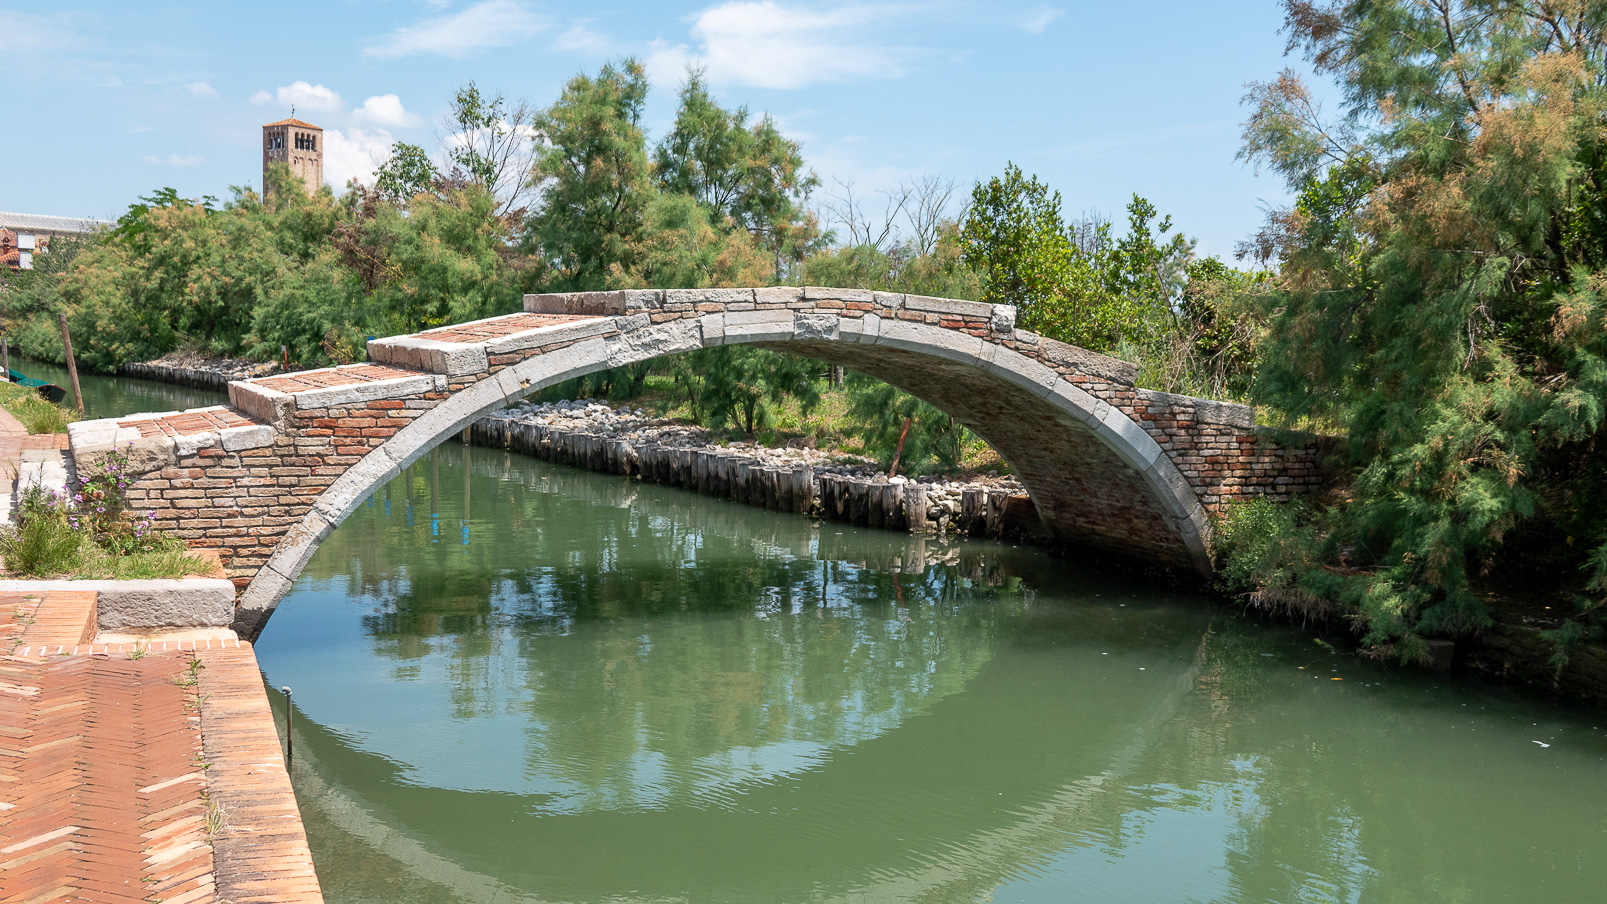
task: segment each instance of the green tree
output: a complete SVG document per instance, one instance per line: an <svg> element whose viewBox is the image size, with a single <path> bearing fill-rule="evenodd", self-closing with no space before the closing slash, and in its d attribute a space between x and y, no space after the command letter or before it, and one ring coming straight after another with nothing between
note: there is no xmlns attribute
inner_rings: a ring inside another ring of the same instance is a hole
<svg viewBox="0 0 1607 904"><path fill-rule="evenodd" d="M850 373L846 382L849 398L848 418L851 431L878 460L880 467L889 469L896 455L901 473L913 476L934 472L952 471L959 466L971 434L948 414L885 382L859 373Z"/></svg>
<svg viewBox="0 0 1607 904"><path fill-rule="evenodd" d="M673 372L698 422L717 429L729 424L751 436L772 424L774 407L790 398L806 413L819 403L820 396L818 376L823 367L810 359L744 345L733 345L705 349L678 356L674 359Z"/></svg>
<svg viewBox="0 0 1607 904"><path fill-rule="evenodd" d="M747 287L767 284L772 276L770 259L745 231L717 230L711 221L713 213L687 194L655 193L643 211L642 228L632 239L623 258L630 263L614 262L606 282L612 288L676 288Z"/></svg>
<svg viewBox="0 0 1607 904"><path fill-rule="evenodd" d="M1194 244L1180 233L1173 234L1170 217L1159 218L1155 205L1135 194L1128 206L1128 230L1122 238L1113 241L1107 223L1095 222L1082 229L1070 226L1063 220L1061 196L1035 177L1027 177L1013 164L1008 164L1004 175L976 185L960 232L961 260L980 274L983 301L1017 306L1022 326L1047 336L1092 350L1142 357L1176 331L1176 316Z"/></svg>
<svg viewBox="0 0 1607 904"><path fill-rule="evenodd" d="M1324 3L1284 0L1291 41L1344 95L1343 115L1329 120L1292 73L1252 88L1243 155L1284 176L1298 200L1275 215L1252 248L1280 263L1279 286L1265 301L1269 332L1261 350L1256 395L1287 420L1339 425L1355 477L1348 500L1324 513L1319 563L1289 579L1303 590L1341 601L1360 617L1370 641L1413 655L1422 632L1458 634L1480 628L1490 616L1475 586L1476 575L1583 592L1597 606L1607 589L1607 467L1600 435L1607 404L1607 272L1607 162L1603 130L1607 11L1601 4L1382 0Z"/></svg>
<svg viewBox="0 0 1607 904"><path fill-rule="evenodd" d="M391 156L376 170L375 190L388 200L404 206L415 196L429 190L431 185L438 177L437 170L426 152L420 147L402 142L397 142L392 145Z"/></svg>
<svg viewBox="0 0 1607 904"><path fill-rule="evenodd" d="M758 244L774 254L777 278L787 265L800 261L819 233L805 205L811 191L818 185L818 178L806 169L798 143L783 137L768 114L750 125L746 106L729 112L718 104L708 90L701 70L690 70L680 92L680 103L674 126L653 151L655 178L662 191L690 196L735 227L746 230Z"/></svg>
<svg viewBox="0 0 1607 904"><path fill-rule="evenodd" d="M496 201L496 216L508 216L521 212L532 188L528 177L536 152L536 136L532 121L535 116L526 101L510 101L500 93L486 95L471 81L455 93L444 121L447 159L459 175L455 181L471 183ZM408 167L408 172L396 174L417 177L426 166L433 172L428 160L417 148L401 145L408 151L400 166Z"/></svg>
<svg viewBox="0 0 1607 904"><path fill-rule="evenodd" d="M548 271L547 285L554 290L600 289L616 266L628 272L632 266L632 243L637 240L653 190L641 119L649 84L642 66L630 58L618 65L606 64L595 78L581 74L568 82L558 102L534 116L534 126L548 142L536 151L530 181L541 192L542 204L527 225L529 243Z"/></svg>

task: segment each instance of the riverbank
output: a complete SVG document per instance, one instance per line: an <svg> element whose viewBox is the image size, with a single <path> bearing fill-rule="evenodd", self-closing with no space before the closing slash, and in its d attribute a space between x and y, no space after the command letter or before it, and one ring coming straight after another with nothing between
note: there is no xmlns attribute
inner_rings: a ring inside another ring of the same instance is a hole
<svg viewBox="0 0 1607 904"><path fill-rule="evenodd" d="M280 371L276 362L259 362L246 359L214 358L204 356L192 351L174 351L152 361L123 364L119 372L129 376L226 393L229 381L265 376Z"/></svg>
<svg viewBox="0 0 1607 904"><path fill-rule="evenodd" d="M771 448L743 442L721 444L701 428L652 416L642 408L567 401L524 405L486 416L470 428L470 436L479 444L525 453L543 460L651 481L772 510L815 516L838 522L883 529L1031 541L1047 539L1029 495L1016 479L994 475L965 480L888 476L867 458L806 448Z"/></svg>

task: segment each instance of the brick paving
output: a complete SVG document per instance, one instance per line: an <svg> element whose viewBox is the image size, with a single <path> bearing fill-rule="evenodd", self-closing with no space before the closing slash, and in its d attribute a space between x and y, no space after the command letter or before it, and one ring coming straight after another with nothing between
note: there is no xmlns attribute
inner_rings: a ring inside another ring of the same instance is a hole
<svg viewBox="0 0 1607 904"><path fill-rule="evenodd" d="M213 432L229 428L260 425L256 421L224 406L166 414L160 417L137 418L118 421L118 427L138 429L142 437L157 436L182 436Z"/></svg>
<svg viewBox="0 0 1607 904"><path fill-rule="evenodd" d="M291 394L311 390L354 385L417 376L418 372L381 365L358 365L299 372L294 374L253 379L244 382L279 392Z"/></svg>
<svg viewBox="0 0 1607 904"><path fill-rule="evenodd" d="M20 647L40 647L49 645L73 647L91 641L95 634L96 594L92 591L51 591L44 593L0 592L0 655L8 655Z"/></svg>
<svg viewBox="0 0 1607 904"><path fill-rule="evenodd" d="M0 595L0 904L82 901L190 904L265 902L318 902L322 899L254 654L248 642L210 639L121 644L92 643L94 592L50 591Z"/></svg>
<svg viewBox="0 0 1607 904"><path fill-rule="evenodd" d="M480 322L441 328L416 334L415 338L454 343L478 343L500 338L529 330L600 318L595 316L527 313L506 316Z"/></svg>

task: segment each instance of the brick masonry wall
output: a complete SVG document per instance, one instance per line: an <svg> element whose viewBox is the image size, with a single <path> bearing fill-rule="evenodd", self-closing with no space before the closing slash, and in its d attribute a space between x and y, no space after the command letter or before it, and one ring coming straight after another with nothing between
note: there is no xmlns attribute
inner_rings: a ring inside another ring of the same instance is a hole
<svg viewBox="0 0 1607 904"><path fill-rule="evenodd" d="M968 302L852 290L782 289L586 293L527 297L527 313L370 343L372 364L232 383L232 406L251 421L211 419L236 425L202 437L188 434L194 415L175 428L127 419L73 425L73 449L80 468L92 468L108 444L136 443L131 504L195 547L215 548L237 586L246 589L292 532L324 505L326 528L345 516L330 487L417 419L444 404L473 398L482 408L464 411L436 435L404 444L414 458L484 413L486 393L468 390L528 361L586 343L592 370L707 345L745 342L808 354L881 376L948 411L1000 448L1032 493L1042 518L1060 543L1089 546L1185 568L1201 568L1202 540L1187 541L1189 517L1200 534L1200 515L1179 516L1177 498L1190 495L1207 514L1220 514L1231 502L1259 495L1281 500L1321 482L1312 446L1283 447L1254 425L1248 408L1137 389L1134 365L1014 329L1014 309ZM492 400L536 392L549 382L499 385ZM1133 460L1150 439L1173 468ZM1165 471L1186 482L1187 490L1157 491ZM304 556L280 569L299 573ZM295 573L275 578L285 586Z"/></svg>

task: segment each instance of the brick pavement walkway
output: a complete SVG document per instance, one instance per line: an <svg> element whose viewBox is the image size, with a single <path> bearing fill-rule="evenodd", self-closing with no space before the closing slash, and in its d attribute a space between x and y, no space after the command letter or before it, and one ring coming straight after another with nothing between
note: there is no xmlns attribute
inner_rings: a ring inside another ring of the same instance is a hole
<svg viewBox="0 0 1607 904"><path fill-rule="evenodd" d="M93 644L94 592L50 590L42 594L13 593L0 596L0 904L82 901L188 904L322 901L258 667L250 645L237 640L197 640L126 644Z"/></svg>

